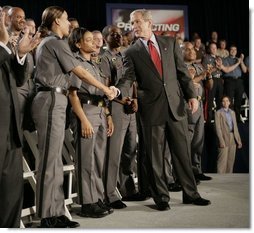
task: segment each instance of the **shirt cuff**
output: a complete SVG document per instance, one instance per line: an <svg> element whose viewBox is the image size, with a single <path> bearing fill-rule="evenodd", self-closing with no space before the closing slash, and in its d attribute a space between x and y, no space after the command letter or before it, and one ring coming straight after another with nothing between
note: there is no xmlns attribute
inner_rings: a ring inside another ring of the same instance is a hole
<svg viewBox="0 0 254 233"><path fill-rule="evenodd" d="M17 60L20 65L24 65L27 54L25 54L21 59L18 55L18 52L16 55Z"/></svg>
<svg viewBox="0 0 254 233"><path fill-rule="evenodd" d="M11 50L2 42L0 40L0 46L4 48L8 53L8 54L12 54Z"/></svg>

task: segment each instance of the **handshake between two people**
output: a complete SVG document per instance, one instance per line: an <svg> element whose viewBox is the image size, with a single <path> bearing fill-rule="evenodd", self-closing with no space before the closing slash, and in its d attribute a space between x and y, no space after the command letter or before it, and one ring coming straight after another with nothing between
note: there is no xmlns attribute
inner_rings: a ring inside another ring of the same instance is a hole
<svg viewBox="0 0 254 233"><path fill-rule="evenodd" d="M106 91L105 89L104 92L105 94L109 100L112 100L118 97L120 94L121 93L119 89L114 86L109 86L111 87L107 87Z"/></svg>

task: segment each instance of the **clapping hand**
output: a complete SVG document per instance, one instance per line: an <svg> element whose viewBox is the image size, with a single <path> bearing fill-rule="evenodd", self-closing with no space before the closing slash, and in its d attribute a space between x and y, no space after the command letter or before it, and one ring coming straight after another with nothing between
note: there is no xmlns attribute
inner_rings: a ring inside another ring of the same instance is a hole
<svg viewBox="0 0 254 233"><path fill-rule="evenodd" d="M1 6L0 9L0 41L4 44L6 45L7 44L9 40L9 36L5 25L5 12L3 12Z"/></svg>
<svg viewBox="0 0 254 233"><path fill-rule="evenodd" d="M192 112L192 115L194 113L198 110L199 104L197 99L195 98L191 98L191 100L190 98L188 102L189 108Z"/></svg>
<svg viewBox="0 0 254 233"><path fill-rule="evenodd" d="M18 44L18 54L21 58L22 57L27 53L31 51L35 48L37 47L41 40L39 31L38 33L37 31L36 33L33 37L29 37L29 29L27 28L25 28L23 37L21 39Z"/></svg>
<svg viewBox="0 0 254 233"><path fill-rule="evenodd" d="M194 67L193 66L189 66L191 67L188 67L188 70L190 75L192 79L195 77L196 73L196 71Z"/></svg>

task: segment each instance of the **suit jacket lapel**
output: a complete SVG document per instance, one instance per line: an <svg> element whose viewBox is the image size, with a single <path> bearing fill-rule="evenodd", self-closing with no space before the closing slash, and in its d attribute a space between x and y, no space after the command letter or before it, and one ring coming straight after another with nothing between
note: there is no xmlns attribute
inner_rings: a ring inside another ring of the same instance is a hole
<svg viewBox="0 0 254 233"><path fill-rule="evenodd" d="M160 75L155 66L151 58L149 53L143 44L140 40L138 40L135 45L136 45L137 52L141 60L146 64L148 68L152 70L150 71L153 71L156 76L161 80Z"/></svg>
<svg viewBox="0 0 254 233"><path fill-rule="evenodd" d="M163 74L164 77L165 73L165 69L163 69L163 68L167 67L169 63L167 61L169 60L168 55L168 44L166 44L164 40L160 37L155 36L159 46L160 50L161 58L162 66Z"/></svg>

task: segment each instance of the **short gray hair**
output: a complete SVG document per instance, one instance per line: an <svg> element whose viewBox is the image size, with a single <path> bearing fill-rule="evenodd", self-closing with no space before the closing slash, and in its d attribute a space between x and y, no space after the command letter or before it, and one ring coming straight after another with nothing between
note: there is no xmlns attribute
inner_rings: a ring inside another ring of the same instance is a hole
<svg viewBox="0 0 254 233"><path fill-rule="evenodd" d="M130 13L130 17L133 17L131 16L137 13L140 13L142 16L144 20L152 20L152 16L151 11L144 9L138 9L136 10L135 10Z"/></svg>

